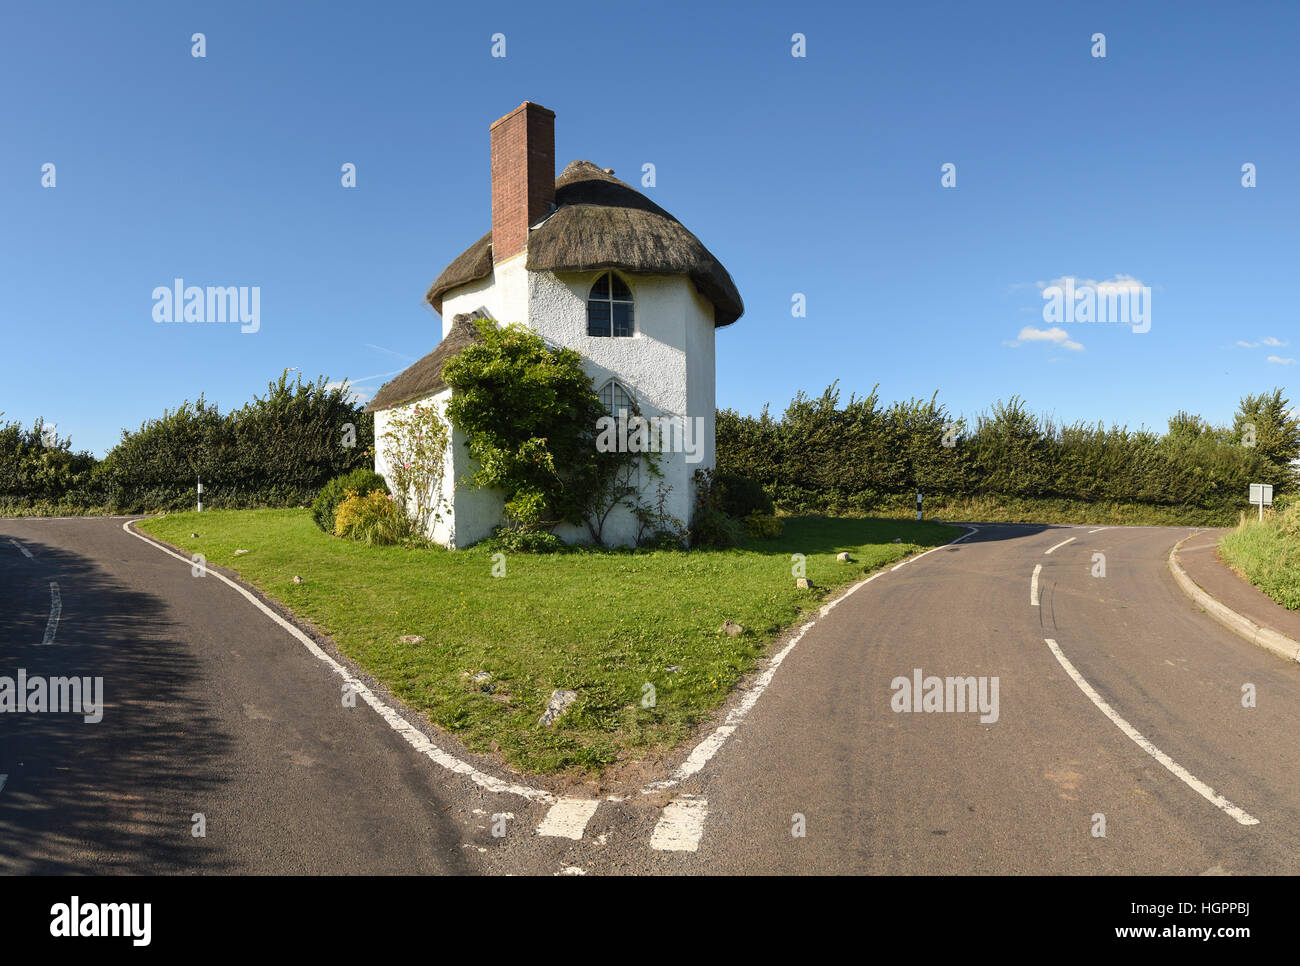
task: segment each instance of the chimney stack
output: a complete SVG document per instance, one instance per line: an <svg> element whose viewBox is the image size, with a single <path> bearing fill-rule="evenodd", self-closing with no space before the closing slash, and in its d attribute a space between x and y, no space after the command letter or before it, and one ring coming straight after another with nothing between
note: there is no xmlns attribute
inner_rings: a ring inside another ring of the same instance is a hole
<svg viewBox="0 0 1300 966"><path fill-rule="evenodd" d="M526 249L529 228L550 214L554 206L555 192L554 112L526 100L517 108L490 126L491 156L493 263L498 264Z"/></svg>

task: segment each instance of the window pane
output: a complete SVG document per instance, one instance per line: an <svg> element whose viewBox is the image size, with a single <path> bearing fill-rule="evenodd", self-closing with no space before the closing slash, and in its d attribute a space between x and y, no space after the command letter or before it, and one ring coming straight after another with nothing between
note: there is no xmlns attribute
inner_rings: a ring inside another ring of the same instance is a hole
<svg viewBox="0 0 1300 966"><path fill-rule="evenodd" d="M629 337L633 335L633 307L631 303L621 302L616 302L612 304L613 314L613 335L623 337Z"/></svg>
<svg viewBox="0 0 1300 966"><path fill-rule="evenodd" d="M594 299L608 299L610 290L609 287L609 273L604 273L596 282L593 286L590 293L589 298Z"/></svg>
<svg viewBox="0 0 1300 966"><path fill-rule="evenodd" d="M613 285L612 291L613 293L613 298L631 300L631 293L627 285L618 275L611 273Z"/></svg>
<svg viewBox="0 0 1300 966"><path fill-rule="evenodd" d="M633 411L633 403L630 394L623 389L624 388L616 383L611 383L614 406L620 410L624 410L630 413Z"/></svg>
<svg viewBox="0 0 1300 966"><path fill-rule="evenodd" d="M588 303L588 334L592 336L611 336L610 321L610 303L606 302L592 301Z"/></svg>
<svg viewBox="0 0 1300 966"><path fill-rule="evenodd" d="M613 398L614 384L611 382L602 387L598 394L600 402L607 412L613 413Z"/></svg>

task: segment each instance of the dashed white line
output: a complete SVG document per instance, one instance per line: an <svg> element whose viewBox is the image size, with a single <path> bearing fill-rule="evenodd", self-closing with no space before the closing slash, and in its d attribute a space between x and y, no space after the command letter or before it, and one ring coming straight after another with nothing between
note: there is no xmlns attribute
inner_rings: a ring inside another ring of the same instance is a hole
<svg viewBox="0 0 1300 966"><path fill-rule="evenodd" d="M53 644L61 614L62 607L60 591L57 582L50 581L51 606L46 628L41 645Z"/></svg>
<svg viewBox="0 0 1300 966"><path fill-rule="evenodd" d="M1061 547L1077 539L1076 537L1071 537L1045 551L1045 554L1050 554Z"/></svg>
<svg viewBox="0 0 1300 966"><path fill-rule="evenodd" d="M25 557L29 559L34 559L33 555L25 546L15 539L10 539L10 543L20 550Z"/></svg>
<svg viewBox="0 0 1300 966"><path fill-rule="evenodd" d="M1082 676L1065 656L1055 641L1051 639L1044 639L1058 661L1075 683L1092 701L1121 731L1174 775L1208 801L1243 825L1249 826L1260 824L1258 820L1217 793L1209 786L1199 780L1149 741L1111 707Z"/></svg>
<svg viewBox="0 0 1300 966"><path fill-rule="evenodd" d="M1042 564L1036 564L1031 578L1030 597L1030 602L1031 606L1040 606L1039 597L1039 575L1042 569Z"/></svg>
<svg viewBox="0 0 1300 966"><path fill-rule="evenodd" d="M1109 529L1109 527L1101 527L1096 529L1088 531L1089 534L1100 532L1103 530Z"/></svg>
<svg viewBox="0 0 1300 966"><path fill-rule="evenodd" d="M542 836L561 837L579 840L583 837L587 824L595 813L600 803L598 799L568 799L561 799L552 806L537 829L537 834Z"/></svg>
<svg viewBox="0 0 1300 966"><path fill-rule="evenodd" d="M661 817L652 834L650 844L653 849L661 851L682 851L695 852L698 848L703 832L703 826L708 813L707 800L691 796L681 796L670 802L663 810Z"/></svg>

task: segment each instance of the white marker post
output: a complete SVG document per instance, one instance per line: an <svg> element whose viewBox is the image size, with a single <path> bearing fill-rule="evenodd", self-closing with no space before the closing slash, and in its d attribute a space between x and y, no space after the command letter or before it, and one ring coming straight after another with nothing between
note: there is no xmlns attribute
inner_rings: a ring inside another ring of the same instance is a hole
<svg viewBox="0 0 1300 966"><path fill-rule="evenodd" d="M1257 484L1253 483L1249 485L1250 493L1250 503L1259 505L1259 519L1262 523L1262 512L1265 505L1272 505L1273 501L1273 486L1269 484Z"/></svg>
<svg viewBox="0 0 1300 966"><path fill-rule="evenodd" d="M922 493L918 489L916 497L916 521L922 521Z"/></svg>
<svg viewBox="0 0 1300 966"><path fill-rule="evenodd" d="M203 490L201 480L201 476L196 475L197 483L197 512L202 512L202 494Z"/></svg>

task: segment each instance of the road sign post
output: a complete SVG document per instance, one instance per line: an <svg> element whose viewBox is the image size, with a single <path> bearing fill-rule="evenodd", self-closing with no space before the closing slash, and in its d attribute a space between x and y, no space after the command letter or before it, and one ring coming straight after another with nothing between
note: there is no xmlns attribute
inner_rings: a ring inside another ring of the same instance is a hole
<svg viewBox="0 0 1300 966"><path fill-rule="evenodd" d="M1269 484L1261 484L1253 483L1249 485L1250 495L1250 503L1259 505L1259 519L1262 523L1262 513L1264 505L1272 505L1273 501L1273 486Z"/></svg>
<svg viewBox="0 0 1300 966"><path fill-rule="evenodd" d="M916 521L922 521L922 493L918 489L916 496Z"/></svg>

